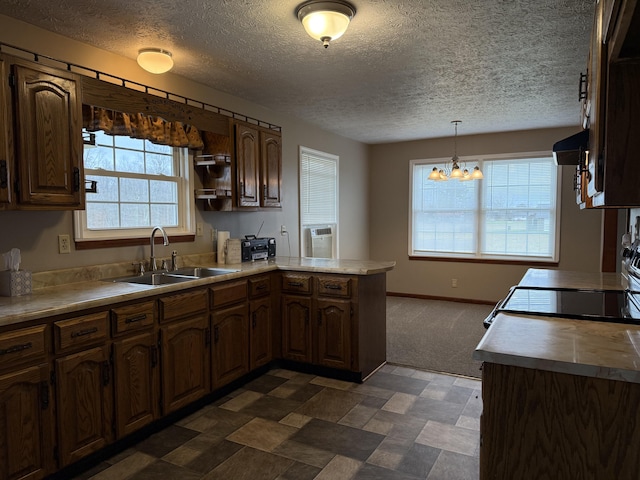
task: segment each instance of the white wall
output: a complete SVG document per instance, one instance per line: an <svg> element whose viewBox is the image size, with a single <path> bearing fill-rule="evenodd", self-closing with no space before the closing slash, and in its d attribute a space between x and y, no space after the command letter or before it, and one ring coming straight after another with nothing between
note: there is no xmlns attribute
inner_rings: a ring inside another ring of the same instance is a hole
<svg viewBox="0 0 640 480"><path fill-rule="evenodd" d="M370 212L371 236L370 251L373 258L395 260L398 266L387 275L387 291L441 297L496 301L504 296L509 287L516 284L529 267L525 265L512 265L414 260L408 259L409 179L409 161L413 159L442 158L452 157L453 149L453 138L436 139L371 146L371 159ZM596 210L580 210L576 204L572 187L574 167L563 167L561 224L560 231L560 269L598 272L600 267L601 233L602 213ZM458 137L458 152L460 156L507 153L551 151L553 143L578 131L579 127ZM458 279L458 288L451 288L451 278Z"/></svg>
<svg viewBox="0 0 640 480"><path fill-rule="evenodd" d="M197 237L195 242L174 244L169 247L159 246L156 250L158 256L168 255L173 248L181 254L199 253L211 251L210 232L212 228L230 231L233 238L256 233L264 219L261 235L276 237L278 255L289 255L287 238L280 236L280 225L286 225L290 233L291 255L298 256L298 150L301 145L340 156L340 219L341 223L340 250L342 258L364 259L369 257L367 204L368 200L368 146L321 130L300 120L226 94L174 74L154 75L143 71L135 61L111 53L0 15L1 41L47 56L81 65L247 115L283 127L283 208L258 212L197 212L197 220L205 223L204 237ZM78 251L74 249L70 255L57 254L57 234L73 235L72 212L60 212L0 211L0 253L16 247L22 250L23 268L38 271L140 259L148 257L148 246L112 248Z"/></svg>

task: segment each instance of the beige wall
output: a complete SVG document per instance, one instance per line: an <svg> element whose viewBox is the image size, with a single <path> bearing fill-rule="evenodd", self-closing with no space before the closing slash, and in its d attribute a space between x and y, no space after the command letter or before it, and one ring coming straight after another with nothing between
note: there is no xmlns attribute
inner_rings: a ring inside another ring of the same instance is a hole
<svg viewBox="0 0 640 480"><path fill-rule="evenodd" d="M134 60L119 56L0 15L1 41L54 58L81 65L211 104L281 126L283 130L283 208L261 212L197 212L197 220L204 223L204 237L196 237L195 243L182 243L155 249L158 256L167 256L174 247L181 254L211 252L210 232L212 228L230 231L233 238L256 233L264 219L261 236L276 236L278 255L289 255L287 238L280 235L280 225L286 225L290 233L291 255L299 255L298 228L298 150L301 145L340 156L340 252L342 258L369 258L368 219L367 213L368 191L368 146L318 129L297 119L264 108L259 105L217 91L174 74L152 75L139 68ZM68 255L57 254L57 234L73 234L73 215L69 212L0 212L2 231L0 238L0 253L16 247L22 250L23 268L36 271L141 259L148 256L148 247L127 247L73 252Z"/></svg>
<svg viewBox="0 0 640 480"><path fill-rule="evenodd" d="M398 266L387 275L387 291L422 295L495 301L503 297L511 285L517 284L528 267L523 266L430 261L412 261L408 260L409 180L409 161L413 159L446 158L452 155L453 143L451 138L445 138L371 146L370 193L370 250L372 258L395 260ZM600 271L601 211L580 210L575 202L572 186L574 167L563 167L561 223L560 232L560 270ZM458 137L458 152L461 156L505 153L550 151L553 143L576 132L579 127ZM451 278L458 279L458 288L451 288Z"/></svg>

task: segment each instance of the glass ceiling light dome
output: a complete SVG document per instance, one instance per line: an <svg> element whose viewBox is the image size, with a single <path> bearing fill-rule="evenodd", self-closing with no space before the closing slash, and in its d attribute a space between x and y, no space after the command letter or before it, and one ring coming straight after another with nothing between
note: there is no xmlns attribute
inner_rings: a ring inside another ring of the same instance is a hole
<svg viewBox="0 0 640 480"><path fill-rule="evenodd" d="M345 1L339 0L324 1L316 0L310 0L298 6L296 10L296 14L308 34L313 38L322 42L325 48L329 47L329 42L342 36L348 28L350 21L356 13L355 7Z"/></svg>
<svg viewBox="0 0 640 480"><path fill-rule="evenodd" d="M150 73L159 74L165 73L170 70L174 64L171 52L158 48L147 48L139 50L137 60L138 64L144 69Z"/></svg>

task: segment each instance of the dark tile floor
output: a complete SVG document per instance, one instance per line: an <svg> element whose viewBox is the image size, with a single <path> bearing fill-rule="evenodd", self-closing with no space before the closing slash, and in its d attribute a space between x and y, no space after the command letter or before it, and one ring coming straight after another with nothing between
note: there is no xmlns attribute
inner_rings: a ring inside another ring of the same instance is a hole
<svg viewBox="0 0 640 480"><path fill-rule="evenodd" d="M97 466L76 479L110 480L115 479L211 480L215 479L248 480L311 480L383 479L398 480L471 480L478 479L479 419L482 408L480 391L481 383L477 380L387 365L362 384L355 384L284 370L273 370L232 393Z"/></svg>

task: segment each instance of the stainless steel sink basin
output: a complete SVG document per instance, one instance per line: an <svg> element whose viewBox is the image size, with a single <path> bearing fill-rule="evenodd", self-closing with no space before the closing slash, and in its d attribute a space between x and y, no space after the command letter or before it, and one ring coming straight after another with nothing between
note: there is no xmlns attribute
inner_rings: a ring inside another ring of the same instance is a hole
<svg viewBox="0 0 640 480"><path fill-rule="evenodd" d="M210 267L184 267L169 273L190 276L200 278L217 276L232 273L240 271L236 269L230 269Z"/></svg>
<svg viewBox="0 0 640 480"><path fill-rule="evenodd" d="M118 278L113 280L115 282L120 282L141 284L150 285L159 285L174 284L196 280L198 277L162 272L151 272L138 276Z"/></svg>
<svg viewBox="0 0 640 480"><path fill-rule="evenodd" d="M169 272L147 272L143 275L123 277L114 279L110 281L150 285L161 285L181 283L196 280L200 278L210 277L233 273L240 270L231 269L204 267L184 267L175 271Z"/></svg>

